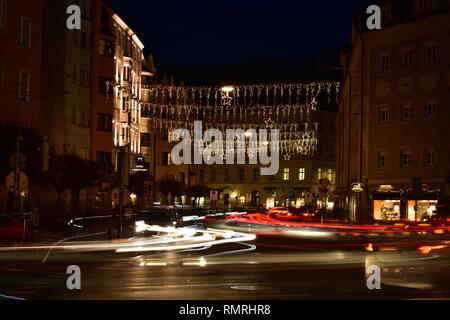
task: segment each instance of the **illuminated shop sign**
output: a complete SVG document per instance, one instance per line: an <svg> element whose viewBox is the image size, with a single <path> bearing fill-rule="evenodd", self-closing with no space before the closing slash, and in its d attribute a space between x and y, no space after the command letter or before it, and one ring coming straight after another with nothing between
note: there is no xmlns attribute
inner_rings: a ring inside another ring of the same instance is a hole
<svg viewBox="0 0 450 320"><path fill-rule="evenodd" d="M365 185L361 183L353 183L352 185L351 183L350 189L354 192L363 192L365 189Z"/></svg>

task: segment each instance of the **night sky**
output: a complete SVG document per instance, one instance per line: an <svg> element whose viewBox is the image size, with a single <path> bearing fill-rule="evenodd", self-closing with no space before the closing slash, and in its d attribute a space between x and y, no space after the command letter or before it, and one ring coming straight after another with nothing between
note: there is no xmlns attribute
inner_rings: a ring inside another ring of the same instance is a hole
<svg viewBox="0 0 450 320"><path fill-rule="evenodd" d="M220 66L251 64L260 61L273 62L297 60L307 56L315 56L331 52L336 53L344 44L349 44L351 28L352 16L356 10L373 2L366 0L282 1L227 0L223 1L212 0L206 1L153 1L131 0L109 0L125 20L138 34L146 46L146 52L152 52L159 70L202 69Z"/></svg>

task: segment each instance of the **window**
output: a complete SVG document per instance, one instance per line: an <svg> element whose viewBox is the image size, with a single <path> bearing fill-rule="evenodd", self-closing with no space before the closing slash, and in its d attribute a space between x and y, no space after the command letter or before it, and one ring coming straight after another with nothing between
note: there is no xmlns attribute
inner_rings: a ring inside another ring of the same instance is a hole
<svg viewBox="0 0 450 320"><path fill-rule="evenodd" d="M255 181L259 181L260 173L260 169L258 168L254 168L253 171L253 180Z"/></svg>
<svg viewBox="0 0 450 320"><path fill-rule="evenodd" d="M400 153L400 167L404 168L408 168L411 167L411 154L410 150L401 150Z"/></svg>
<svg viewBox="0 0 450 320"><path fill-rule="evenodd" d="M389 109L385 108L380 108L378 114L378 123L382 124L385 123L389 122Z"/></svg>
<svg viewBox="0 0 450 320"><path fill-rule="evenodd" d="M5 66L3 58L0 57L0 92L3 91L4 87L4 80ZM1 2L0 5L1 7Z"/></svg>
<svg viewBox="0 0 450 320"><path fill-rule="evenodd" d="M112 132L112 116L107 114L99 113L98 116L97 130L100 131L108 132Z"/></svg>
<svg viewBox="0 0 450 320"><path fill-rule="evenodd" d="M327 177L330 182L333 181L333 171L332 169L328 169L328 173Z"/></svg>
<svg viewBox="0 0 450 320"><path fill-rule="evenodd" d="M379 67L379 71L382 72L388 72L390 69L390 56L388 55L382 55L380 56Z"/></svg>
<svg viewBox="0 0 450 320"><path fill-rule="evenodd" d="M299 181L304 181L306 177L306 169L304 168L299 168Z"/></svg>
<svg viewBox="0 0 450 320"><path fill-rule="evenodd" d="M23 70L19 70L18 83L18 99L24 102L28 102L29 100L29 94L30 80L30 76L27 72Z"/></svg>
<svg viewBox="0 0 450 320"><path fill-rule="evenodd" d="M431 101L429 102L427 102L425 106L425 110L424 114L425 118L435 118L436 114L436 107L435 102Z"/></svg>
<svg viewBox="0 0 450 320"><path fill-rule="evenodd" d="M290 169L288 168L284 168L283 173L283 180L285 181L289 181L290 177Z"/></svg>
<svg viewBox="0 0 450 320"><path fill-rule="evenodd" d="M79 127L89 128L89 109L87 108L80 108L79 111L80 115L79 122Z"/></svg>
<svg viewBox="0 0 450 320"><path fill-rule="evenodd" d="M412 114L411 105L409 104L402 104L401 109L401 120L403 121L407 121L412 119Z"/></svg>
<svg viewBox="0 0 450 320"><path fill-rule="evenodd" d="M240 168L239 171L239 179L240 181L244 181L245 179L245 170L244 168Z"/></svg>
<svg viewBox="0 0 450 320"><path fill-rule="evenodd" d="M186 178L186 176L184 172L179 172L179 181L183 183L184 184L185 184Z"/></svg>
<svg viewBox="0 0 450 320"><path fill-rule="evenodd" d="M79 86L84 87L89 87L89 74L88 70L84 68L80 68L80 73Z"/></svg>
<svg viewBox="0 0 450 320"><path fill-rule="evenodd" d="M317 171L317 176L318 180L321 180L322 178L322 168L318 168Z"/></svg>
<svg viewBox="0 0 450 320"><path fill-rule="evenodd" d="M433 63L437 61L437 44L433 43L426 46L426 63Z"/></svg>
<svg viewBox="0 0 450 320"><path fill-rule="evenodd" d="M433 167L435 164L436 160L436 156L434 148L424 148L423 152L424 158L424 166L427 167Z"/></svg>
<svg viewBox="0 0 450 320"><path fill-rule="evenodd" d="M4 29L6 25L6 0L0 0L0 29Z"/></svg>
<svg viewBox="0 0 450 320"><path fill-rule="evenodd" d="M162 155L162 159L161 164L164 166L169 166L170 164L170 154L167 152L163 152Z"/></svg>
<svg viewBox="0 0 450 320"><path fill-rule="evenodd" d="M377 167L381 169L388 168L388 156L387 152L378 152L377 155Z"/></svg>
<svg viewBox="0 0 450 320"><path fill-rule="evenodd" d="M230 181L231 179L230 175L230 171L229 169L225 169L225 181Z"/></svg>
<svg viewBox="0 0 450 320"><path fill-rule="evenodd" d="M20 28L20 43L21 47L26 48L30 48L31 46L31 21L27 18L23 16L21 17Z"/></svg>
<svg viewBox="0 0 450 320"><path fill-rule="evenodd" d="M413 64L413 50L409 49L408 49L404 51L403 62L403 67L406 68L412 68Z"/></svg>
<svg viewBox="0 0 450 320"><path fill-rule="evenodd" d="M199 180L201 181L205 181L205 169L201 168L199 172Z"/></svg>
<svg viewBox="0 0 450 320"><path fill-rule="evenodd" d="M76 126L77 124L77 108L74 104L72 107L72 125Z"/></svg>
<svg viewBox="0 0 450 320"><path fill-rule="evenodd" d="M84 49L88 48L88 43L87 34L86 30L81 30L80 33L80 47Z"/></svg>
<svg viewBox="0 0 450 320"><path fill-rule="evenodd" d="M99 80L98 89L100 93L107 93L111 86L112 81L113 82L112 78L101 76L99 76Z"/></svg>
<svg viewBox="0 0 450 320"><path fill-rule="evenodd" d="M392 11L390 6L382 9L382 23L383 25L387 25L387 24L391 23L392 19Z"/></svg>
<svg viewBox="0 0 450 320"><path fill-rule="evenodd" d="M79 150L79 154L80 158L81 158L86 161L89 161L90 157L90 149L88 148L80 148Z"/></svg>
<svg viewBox="0 0 450 320"><path fill-rule="evenodd" d="M144 147L150 147L150 134L148 133L141 133L141 146Z"/></svg>
<svg viewBox="0 0 450 320"><path fill-rule="evenodd" d="M96 154L96 159L97 163L103 164L106 163L110 163L111 161L111 153L109 152L105 152L97 151Z"/></svg>
<svg viewBox="0 0 450 320"><path fill-rule="evenodd" d="M334 146L330 146L329 153L329 157L330 159L334 159L335 155L334 154Z"/></svg>
<svg viewBox="0 0 450 320"><path fill-rule="evenodd" d="M99 54L102 56L113 58L114 56L114 43L113 43L110 41L105 40L101 39L100 42L99 50Z"/></svg>
<svg viewBox="0 0 450 320"><path fill-rule="evenodd" d="M124 81L130 81L131 77L131 67L127 66L123 68L123 77Z"/></svg>

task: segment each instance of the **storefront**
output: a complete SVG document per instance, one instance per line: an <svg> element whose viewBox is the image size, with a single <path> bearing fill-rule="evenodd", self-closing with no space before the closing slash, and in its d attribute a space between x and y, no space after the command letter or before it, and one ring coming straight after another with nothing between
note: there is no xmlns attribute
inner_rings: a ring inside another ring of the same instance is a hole
<svg viewBox="0 0 450 320"><path fill-rule="evenodd" d="M432 216L439 198L439 189L435 189L433 190L425 188L420 190L414 190L410 188L396 188L393 186L380 186L378 189L371 192L372 208L372 212L374 220L381 221L398 221L402 220L413 221L422 221L426 218Z"/></svg>

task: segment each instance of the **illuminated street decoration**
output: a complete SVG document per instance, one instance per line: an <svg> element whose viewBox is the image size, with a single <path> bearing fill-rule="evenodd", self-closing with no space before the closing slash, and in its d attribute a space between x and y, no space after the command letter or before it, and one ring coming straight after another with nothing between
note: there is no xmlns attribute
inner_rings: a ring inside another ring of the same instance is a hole
<svg viewBox="0 0 450 320"><path fill-rule="evenodd" d="M154 85L147 88L149 93L149 102L141 102L141 108L151 122L153 129L171 131L181 128L193 131L195 121L203 121L205 130L214 128L224 131L228 129L240 129L244 130L262 128L280 130L280 150L284 159L290 159L296 156L312 155L317 149L318 124L312 117L318 106L319 102L331 104L336 102L340 91L340 83L331 81L319 82L282 84L262 85L244 85L220 87L187 87Z"/></svg>

